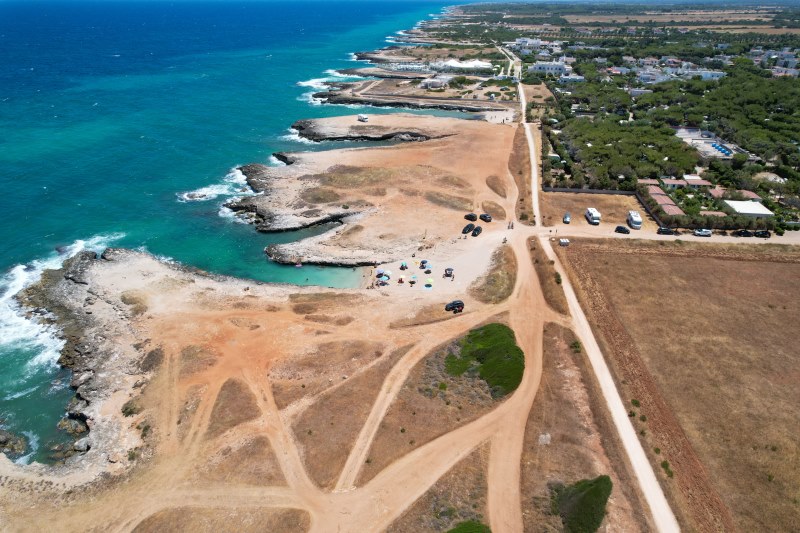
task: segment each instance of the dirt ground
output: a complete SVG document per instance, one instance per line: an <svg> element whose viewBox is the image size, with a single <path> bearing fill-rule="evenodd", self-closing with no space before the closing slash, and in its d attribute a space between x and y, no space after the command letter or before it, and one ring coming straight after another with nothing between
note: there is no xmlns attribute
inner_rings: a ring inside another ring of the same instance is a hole
<svg viewBox="0 0 800 533"><path fill-rule="evenodd" d="M628 241L580 241L558 251L577 286L593 328L598 333L619 387L626 396L642 440L654 464L662 464L661 480L684 527L703 531L735 528L742 531L795 530L800 526L800 470L797 466L800 419L797 383L800 354L795 346L794 323L800 307L800 250L775 247L698 245L687 243L659 244Z"/></svg>
<svg viewBox="0 0 800 533"><path fill-rule="evenodd" d="M448 352L448 345L435 350L416 365L405 384L383 419L370 449L368 459L356 484L361 485L366 483L404 453L421 446L439 436L467 423L494 408L500 402L493 398L487 384L479 378L465 374L457 377L448 374L445 370L445 358Z"/></svg>
<svg viewBox="0 0 800 533"><path fill-rule="evenodd" d="M387 533L408 533L448 531L460 522L473 520L486 523L487 474L489 447L486 443L455 466L395 522L387 529Z"/></svg>
<svg viewBox="0 0 800 533"><path fill-rule="evenodd" d="M317 400L312 408L305 409L301 414L297 415L292 428L296 436L302 456L309 469L309 474L318 486L329 489L333 487L357 436L367 417L381 384L390 370L412 346L405 345L380 358L381 360L355 377L346 380L342 386L324 392Z"/></svg>
<svg viewBox="0 0 800 533"><path fill-rule="evenodd" d="M622 225L627 226L626 219L629 210L637 210L643 218L642 231L653 231L657 230L657 225L647 214L635 196L579 193L541 192L540 197L543 225L556 227L563 226L562 220L566 211L571 214L571 225L590 226L584 215L587 207L594 207L599 210L602 216L602 224L608 226ZM634 235L636 230L631 230Z"/></svg>
<svg viewBox="0 0 800 533"><path fill-rule="evenodd" d="M567 484L605 474L610 476L614 485L609 502L609 514L600 531L647 531L652 529L641 509L641 505L631 488L628 471L617 462L614 468L607 449L616 454L613 430L603 419L598 420L598 412L603 406L589 401L590 390L586 382L592 376L582 355L571 347L576 338L570 330L549 322L544 328L544 372L539 394L528 418L522 462L522 490L525 532L563 532L560 516L551 514L549 482L559 482Z"/></svg>

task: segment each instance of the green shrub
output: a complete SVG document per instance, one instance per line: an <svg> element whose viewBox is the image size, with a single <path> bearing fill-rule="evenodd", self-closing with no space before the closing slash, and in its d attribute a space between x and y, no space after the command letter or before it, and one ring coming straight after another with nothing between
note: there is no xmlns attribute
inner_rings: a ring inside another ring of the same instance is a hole
<svg viewBox="0 0 800 533"><path fill-rule="evenodd" d="M632 399L631 402L634 407L640 407L640 403L639 400L635 399Z"/></svg>
<svg viewBox="0 0 800 533"><path fill-rule="evenodd" d="M446 533L491 533L491 529L487 526L480 522L473 520L469 520L471 521L462 522L458 524L453 528Z"/></svg>
<svg viewBox="0 0 800 533"><path fill-rule="evenodd" d="M124 416L127 417L133 416L141 412L142 410L141 406L134 400L136 399L131 399L126 402L122 407L121 411Z"/></svg>
<svg viewBox="0 0 800 533"><path fill-rule="evenodd" d="M606 514L606 505L613 487L611 479L606 474L590 480L581 480L570 486L555 487L552 492L552 507L561 516L565 531L571 533L592 533L599 528Z"/></svg>
<svg viewBox="0 0 800 533"><path fill-rule="evenodd" d="M471 330L466 336L459 341L461 349L460 358L450 353L445 360L445 370L452 375L460 375L469 370L474 370L489 386L494 396L503 396L515 390L521 381L524 370L524 355L521 349L517 346L513 331L505 324L494 323Z"/></svg>

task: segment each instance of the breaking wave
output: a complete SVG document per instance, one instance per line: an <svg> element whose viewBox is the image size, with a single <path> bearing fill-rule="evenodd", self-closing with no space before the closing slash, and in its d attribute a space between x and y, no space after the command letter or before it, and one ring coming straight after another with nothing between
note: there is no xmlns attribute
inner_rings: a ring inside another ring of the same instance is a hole
<svg viewBox="0 0 800 533"><path fill-rule="evenodd" d="M65 340L60 338L57 328L42 323L35 318L27 318L14 297L18 293L38 281L45 270L60 268L65 260L85 250L101 252L113 242L124 237L122 233L96 235L88 240L78 240L46 258L36 260L24 265L16 265L0 278L0 354L20 350L33 354L26 364L26 372L30 374L39 369L55 367Z"/></svg>
<svg viewBox="0 0 800 533"><path fill-rule="evenodd" d="M228 196L241 195L248 190L246 178L238 167L231 170L223 179L221 183L213 184L187 192L177 193L178 202L193 202L213 200L221 196Z"/></svg>

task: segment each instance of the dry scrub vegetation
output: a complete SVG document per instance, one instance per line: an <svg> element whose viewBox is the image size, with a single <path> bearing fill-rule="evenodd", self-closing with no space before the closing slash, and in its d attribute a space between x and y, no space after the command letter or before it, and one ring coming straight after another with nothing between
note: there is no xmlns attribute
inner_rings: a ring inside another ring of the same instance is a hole
<svg viewBox="0 0 800 533"><path fill-rule="evenodd" d="M616 431L600 395L596 390L589 364L572 331L552 323L545 323L543 339L543 373L539 392L530 412L526 427L521 483L525 532L563 532L560 516L552 514L549 484L556 482L567 484L605 474L612 478L614 488L608 507L608 516L605 523L608 530L631 531L646 531L650 529L643 512L644 502L638 501L633 482L625 466L624 454L616 441Z"/></svg>
<svg viewBox="0 0 800 533"><path fill-rule="evenodd" d="M488 463L489 444L485 444L460 461L418 500L399 518L387 529L387 533L400 533L439 532L448 531L460 522L472 520L485 522L487 489L486 475Z"/></svg>
<svg viewBox="0 0 800 533"><path fill-rule="evenodd" d="M469 288L469 294L477 300L484 303L496 304L505 301L511 294L516 282L517 260L513 250L509 245L503 245L494 252L490 269L486 274L476 280Z"/></svg>
<svg viewBox="0 0 800 533"><path fill-rule="evenodd" d="M561 284L561 277L556 271L553 265L553 261L549 259L539 244L538 239L531 237L528 241L531 259L535 268L544 297L549 306L556 311L565 315L569 315L569 310L565 294Z"/></svg>
<svg viewBox="0 0 800 533"><path fill-rule="evenodd" d="M800 306L800 249L776 246L718 246L709 244L578 241L567 249L560 249L603 347L653 463L661 465L663 483L685 527L691 529L736 528L742 531L797 530L800 525L800 468L796 468L799 454L800 403L797 396L800 362L794 333Z"/></svg>
<svg viewBox="0 0 800 533"><path fill-rule="evenodd" d="M512 151L508 163L509 170L515 181L518 192L518 199L516 207L516 213L517 219L526 224L533 224L534 219L533 212L530 181L531 171L531 167L530 156L524 126L519 125L516 130L513 142Z"/></svg>

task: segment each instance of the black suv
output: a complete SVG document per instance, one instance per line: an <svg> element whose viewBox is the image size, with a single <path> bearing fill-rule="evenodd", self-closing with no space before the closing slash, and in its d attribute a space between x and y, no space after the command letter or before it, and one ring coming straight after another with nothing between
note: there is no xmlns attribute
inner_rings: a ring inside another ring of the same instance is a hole
<svg viewBox="0 0 800 533"><path fill-rule="evenodd" d="M464 306L463 301L459 300L455 300L445 305L445 311L450 312L451 310L454 314L456 313L463 312Z"/></svg>
<svg viewBox="0 0 800 533"><path fill-rule="evenodd" d="M478 217L475 213L470 213L466 215L465 216L464 218L469 221L476 221Z"/></svg>
<svg viewBox="0 0 800 533"><path fill-rule="evenodd" d="M630 230L627 227L623 226L619 225L621 226L616 226L615 230L613 230L617 233L626 234L630 234Z"/></svg>
<svg viewBox="0 0 800 533"><path fill-rule="evenodd" d="M752 237L754 236L753 232L750 231L745 229L741 229L734 232L734 236L741 237Z"/></svg>
<svg viewBox="0 0 800 533"><path fill-rule="evenodd" d="M475 237L477 237L482 231L482 227L480 226L476 226L472 232L472 236Z"/></svg>
<svg viewBox="0 0 800 533"><path fill-rule="evenodd" d="M487 223L492 221L492 218L490 214L484 213L479 216L479 217L482 221L487 222Z"/></svg>
<svg viewBox="0 0 800 533"><path fill-rule="evenodd" d="M474 228L475 230L475 224L469 223L462 229L462 234L467 234L473 231Z"/></svg>
<svg viewBox="0 0 800 533"><path fill-rule="evenodd" d="M759 230L754 232L755 237L764 238L770 238L771 236L771 232L767 230Z"/></svg>
<svg viewBox="0 0 800 533"><path fill-rule="evenodd" d="M659 227L657 231L657 234L662 235L674 235L675 233L673 229L666 227Z"/></svg>

